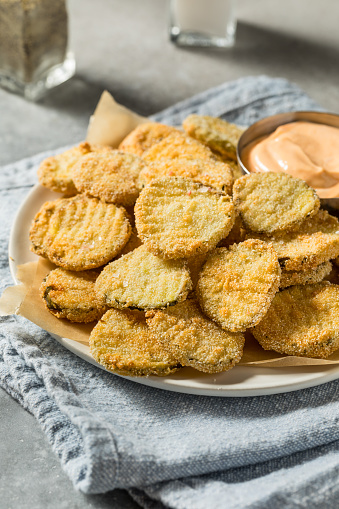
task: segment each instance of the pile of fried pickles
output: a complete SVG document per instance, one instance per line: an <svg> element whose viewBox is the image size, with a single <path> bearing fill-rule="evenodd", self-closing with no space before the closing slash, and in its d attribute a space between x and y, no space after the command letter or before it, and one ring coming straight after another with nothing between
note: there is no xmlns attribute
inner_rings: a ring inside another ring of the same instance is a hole
<svg viewBox="0 0 339 509"><path fill-rule="evenodd" d="M141 124L122 141L118 149L95 146L85 143L43 161L38 171L39 182L44 186L61 194L61 198L45 203L35 217L30 232L31 250L57 265L42 282L40 292L47 309L56 317L74 322L96 322L89 339L91 355L107 369L124 376L166 376L186 365L210 374L230 370L241 359L245 341L244 332L249 330L264 349L289 355L325 358L339 348L339 288L336 264L339 259L339 224L337 218L322 210L316 192L303 181L282 173L255 173L243 176L236 163L236 145L243 130L218 118L190 114L180 129L152 122Z"/></svg>

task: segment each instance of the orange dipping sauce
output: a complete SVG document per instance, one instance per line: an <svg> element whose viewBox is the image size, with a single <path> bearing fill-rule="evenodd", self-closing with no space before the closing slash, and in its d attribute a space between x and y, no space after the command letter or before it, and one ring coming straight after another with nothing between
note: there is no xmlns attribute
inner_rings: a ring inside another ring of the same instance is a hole
<svg viewBox="0 0 339 509"><path fill-rule="evenodd" d="M244 148L241 155L242 162L250 172L284 172L304 180L317 191L320 198L332 198L339 197L339 129L325 125L301 121L297 121L278 127L271 135L260 138L251 143Z"/></svg>

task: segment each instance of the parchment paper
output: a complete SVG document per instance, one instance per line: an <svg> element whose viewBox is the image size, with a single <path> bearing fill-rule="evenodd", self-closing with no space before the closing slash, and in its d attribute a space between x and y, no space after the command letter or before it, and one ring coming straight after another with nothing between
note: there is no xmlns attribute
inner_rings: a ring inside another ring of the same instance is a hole
<svg viewBox="0 0 339 509"><path fill-rule="evenodd" d="M88 345L89 333L95 324L73 324L65 320L55 318L46 308L39 294L39 288L43 279L55 266L41 257L37 262L31 262L18 267L17 278L22 284L7 288L0 299L0 315L17 314L26 318L50 333ZM139 124L148 121L115 102L113 98L108 92L104 91L88 127L87 141L99 145L108 145L116 148L126 135ZM246 331L246 340L244 354L240 364L245 365L257 365L261 367L314 366L322 366L339 363L339 350L325 360L302 357L286 356L270 351L264 351L251 334Z"/></svg>

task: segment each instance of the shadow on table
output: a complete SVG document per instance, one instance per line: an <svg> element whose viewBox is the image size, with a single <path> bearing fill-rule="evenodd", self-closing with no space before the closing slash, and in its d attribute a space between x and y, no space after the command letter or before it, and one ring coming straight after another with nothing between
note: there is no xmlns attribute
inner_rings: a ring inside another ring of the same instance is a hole
<svg viewBox="0 0 339 509"><path fill-rule="evenodd" d="M339 57L339 50L325 44L300 37L294 35L244 22L239 21L237 30L236 43L234 47L226 50L212 49L183 48L183 51L192 52L199 52L203 54L208 54L213 58L222 61L237 61L241 64L255 65L260 64L260 72L263 72L263 64L267 69L270 75L284 75L288 76L291 70L291 64L306 70L316 69L319 74L322 69L326 76L332 73L338 73L337 65ZM249 74L252 69L248 69Z"/></svg>

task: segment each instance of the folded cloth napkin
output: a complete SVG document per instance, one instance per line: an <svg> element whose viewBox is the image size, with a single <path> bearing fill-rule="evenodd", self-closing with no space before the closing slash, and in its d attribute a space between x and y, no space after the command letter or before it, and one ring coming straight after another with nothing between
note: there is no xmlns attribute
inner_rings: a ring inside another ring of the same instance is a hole
<svg viewBox="0 0 339 509"><path fill-rule="evenodd" d="M117 488L126 488L142 507L156 509L168 507L175 509L305 507L333 508L339 496L339 382L335 381L321 386L291 393L249 398L213 398L169 392L148 387L103 371L85 362L65 349L47 333L23 318L13 316L3 318L0 333L0 376L2 387L38 419L61 463L76 488L86 493L100 493ZM215 115L245 125L271 114L292 110L321 109L296 86L282 79L274 79L265 76L246 78L214 88L155 115L152 119L177 125L190 113ZM36 166L45 154L1 168L1 201L4 210L0 227L1 283L3 287L12 284L7 261L7 246L10 229L15 212L36 179Z"/></svg>

